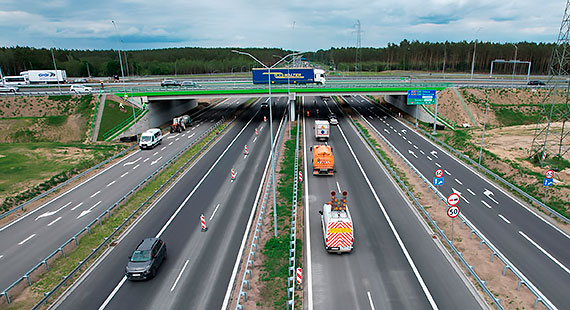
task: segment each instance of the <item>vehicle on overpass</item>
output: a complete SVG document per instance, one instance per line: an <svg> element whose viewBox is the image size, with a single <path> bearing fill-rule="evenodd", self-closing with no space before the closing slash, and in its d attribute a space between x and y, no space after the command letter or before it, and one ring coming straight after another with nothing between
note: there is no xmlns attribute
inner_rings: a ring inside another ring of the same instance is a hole
<svg viewBox="0 0 570 310"><path fill-rule="evenodd" d="M351 252L354 244L353 224L350 212L347 205L347 191L342 192L343 197L339 199L335 197L336 193L332 190L331 195L331 201L324 204L322 210L319 211L322 226L325 249L329 252L339 254Z"/></svg>
<svg viewBox="0 0 570 310"><path fill-rule="evenodd" d="M166 244L165 242L158 238L146 238L139 244L133 254L129 257L129 261L126 267L126 275L129 280L143 280L153 278L156 274L159 267L167 257Z"/></svg>
<svg viewBox="0 0 570 310"><path fill-rule="evenodd" d="M24 76L4 76L2 79L2 83L0 83L4 86L14 86L25 85L28 83L26 77Z"/></svg>
<svg viewBox="0 0 570 310"><path fill-rule="evenodd" d="M86 93L90 93L93 91L92 87L89 87L82 84L75 84L70 87L70 92L72 92L78 94Z"/></svg>
<svg viewBox="0 0 570 310"><path fill-rule="evenodd" d="M274 68L270 70L271 76L271 83L274 84L309 84L307 83L325 84L325 71L321 69L311 68ZM269 80L269 74L268 69L262 68L252 68L252 78L253 84L268 84Z"/></svg>
<svg viewBox="0 0 570 310"><path fill-rule="evenodd" d="M313 175L334 175L335 170L334 167L334 157L332 152L332 148L328 145L315 145L310 148L313 153Z"/></svg>
<svg viewBox="0 0 570 310"><path fill-rule="evenodd" d="M30 70L26 71L20 72L20 76L26 77L27 83L31 84L35 84L64 83L67 81L67 75L65 70Z"/></svg>
<svg viewBox="0 0 570 310"><path fill-rule="evenodd" d="M13 86L6 86L0 85L0 92L9 92L14 93L18 91L18 88Z"/></svg>
<svg viewBox="0 0 570 310"><path fill-rule="evenodd" d="M164 80L161 82L161 86L164 87L179 87L181 86L180 82L179 82L175 80Z"/></svg>

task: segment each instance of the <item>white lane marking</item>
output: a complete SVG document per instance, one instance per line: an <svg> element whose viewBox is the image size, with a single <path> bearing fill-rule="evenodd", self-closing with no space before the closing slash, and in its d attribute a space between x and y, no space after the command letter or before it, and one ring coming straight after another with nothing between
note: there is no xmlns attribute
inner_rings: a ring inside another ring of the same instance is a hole
<svg viewBox="0 0 570 310"><path fill-rule="evenodd" d="M502 215L500 214L497 215L508 224L512 223Z"/></svg>
<svg viewBox="0 0 570 310"><path fill-rule="evenodd" d="M156 151L155 154L154 152L152 156L156 156L159 152L160 151Z"/></svg>
<svg viewBox="0 0 570 310"><path fill-rule="evenodd" d="M151 162L151 166L155 164L163 158L162 156L157 159Z"/></svg>
<svg viewBox="0 0 570 310"><path fill-rule="evenodd" d="M429 159L430 161L434 160L429 156L426 156L428 160Z"/></svg>
<svg viewBox="0 0 570 310"><path fill-rule="evenodd" d="M468 188L467 187L467 191L474 196L476 195L473 191Z"/></svg>
<svg viewBox="0 0 570 310"><path fill-rule="evenodd" d="M148 161L150 158L146 158L143 162L143 163Z"/></svg>
<svg viewBox="0 0 570 310"><path fill-rule="evenodd" d="M444 171L445 173L451 175L452 175L449 171L445 170Z"/></svg>
<svg viewBox="0 0 570 310"><path fill-rule="evenodd" d="M166 149L166 146L165 146L161 148L161 151Z"/></svg>
<svg viewBox="0 0 570 310"><path fill-rule="evenodd" d="M341 193L341 188L338 182L338 180L336 183L338 191L338 193Z"/></svg>
<svg viewBox="0 0 570 310"><path fill-rule="evenodd" d="M73 211L80 207L82 204L83 206L83 202L80 203L71 209Z"/></svg>
<svg viewBox="0 0 570 310"><path fill-rule="evenodd" d="M406 141L411 145L413 143L409 140Z"/></svg>
<svg viewBox="0 0 570 310"><path fill-rule="evenodd" d="M98 201L97 203L87 210L81 212L81 214L76 218L78 219L82 217L91 212L92 212L93 209L99 205L102 201Z"/></svg>
<svg viewBox="0 0 570 310"><path fill-rule="evenodd" d="M485 202L486 201L481 200L482 205L483 204L490 209L492 208L490 205Z"/></svg>
<svg viewBox="0 0 570 310"><path fill-rule="evenodd" d="M549 253L540 246L533 240L521 231L519 231L519 235L520 234L532 244L536 247L544 254L560 267L566 272L569 274L570 274L570 270Z"/></svg>
<svg viewBox="0 0 570 310"><path fill-rule="evenodd" d="M209 221L213 221L212 220L216 213L220 205L219 203L218 203L213 212L210 218L209 217Z"/></svg>
<svg viewBox="0 0 570 310"><path fill-rule="evenodd" d="M405 140L406 140L408 139L404 136L401 137ZM401 136L401 133L398 134Z"/></svg>
<svg viewBox="0 0 570 310"><path fill-rule="evenodd" d="M413 147L416 149L418 149L418 148L414 143Z"/></svg>
<svg viewBox="0 0 570 310"><path fill-rule="evenodd" d="M3 255L0 255L0 259L3 258Z"/></svg>
<svg viewBox="0 0 570 310"><path fill-rule="evenodd" d="M122 178L130 173L128 172L126 172L120 176Z"/></svg>
<svg viewBox="0 0 570 310"><path fill-rule="evenodd" d="M305 238L306 247L305 249L307 257L306 263L306 267L307 289L308 290L307 294L308 296L307 309L313 309L313 301L312 278L312 266L311 243L311 238ZM305 206L305 219L307 219L304 228L305 232L305 236L311 236L310 231L310 223L309 218L310 202L308 198L309 196L309 181L304 182L305 192L304 198ZM303 134L303 162L307 163L307 151L306 124L306 120L303 116L302 130ZM304 173L306 177L308 174L308 170L307 165L303 165Z"/></svg>
<svg viewBox="0 0 570 310"><path fill-rule="evenodd" d="M426 155L425 154L423 150L419 150L422 155Z"/></svg>
<svg viewBox="0 0 570 310"><path fill-rule="evenodd" d="M117 181L115 180L111 182L105 187L108 187L112 185Z"/></svg>
<svg viewBox="0 0 570 310"><path fill-rule="evenodd" d="M140 164L137 164L136 166L132 168L134 170L140 166Z"/></svg>
<svg viewBox="0 0 570 310"><path fill-rule="evenodd" d="M452 192L458 194L461 198L461 199L467 203L471 203L462 195L462 193L452 187L451 190L452 188Z"/></svg>
<svg viewBox="0 0 570 310"><path fill-rule="evenodd" d="M398 135L401 136L402 136L402 134L398 132ZM407 139L405 137L402 138Z"/></svg>
<svg viewBox="0 0 570 310"><path fill-rule="evenodd" d="M255 137L253 141L254 143L256 141L257 137Z"/></svg>
<svg viewBox="0 0 570 310"><path fill-rule="evenodd" d="M416 158L418 158L416 154L411 150L407 150L409 151L407 152Z"/></svg>
<svg viewBox="0 0 570 310"><path fill-rule="evenodd" d="M186 261L180 272L175 281L172 287L171 288L170 292L172 292L175 288L177 285L177 284L181 277L189 262L189 260L186 260Z"/></svg>
<svg viewBox="0 0 570 310"><path fill-rule="evenodd" d="M103 310L109 303L120 288L126 281L127 279L125 275L122 279L114 289L104 302L99 308L98 310Z"/></svg>
<svg viewBox="0 0 570 310"><path fill-rule="evenodd" d="M497 201L491 196L494 196L494 193L487 189L484 189L484 193L482 193L495 203L498 204L499 204L498 201Z"/></svg>
<svg viewBox="0 0 570 310"><path fill-rule="evenodd" d="M36 234L33 234L29 236L29 237L18 243L18 245L22 245L26 242L33 238Z"/></svg>
<svg viewBox="0 0 570 310"><path fill-rule="evenodd" d="M96 192L89 197L92 198L99 194L100 192L100 190Z"/></svg>
<svg viewBox="0 0 570 310"><path fill-rule="evenodd" d="M180 140L180 136L179 138L175 139L175 141L176 141Z"/></svg>
<svg viewBox="0 0 570 310"><path fill-rule="evenodd" d="M141 157L139 157L139 158L131 162L127 162L122 165L124 166L132 165L134 164L143 158Z"/></svg>
<svg viewBox="0 0 570 310"><path fill-rule="evenodd" d="M384 131L388 134L391 133L385 128L384 127Z"/></svg>
<svg viewBox="0 0 570 310"><path fill-rule="evenodd" d="M435 165L439 168L441 168L441 165L440 164L436 162Z"/></svg>
<svg viewBox="0 0 570 310"><path fill-rule="evenodd" d="M177 136L172 135L166 138L167 139L172 139L176 137Z"/></svg>
<svg viewBox="0 0 570 310"><path fill-rule="evenodd" d="M367 293L371 309L374 310L375 310L375 309L371 295L370 291L367 292Z"/></svg>
<svg viewBox="0 0 570 310"><path fill-rule="evenodd" d="M361 173L364 177L369 188L373 195L385 218L399 245L402 251L405 256L407 261L431 306L433 310L434 309L439 309L429 290L418 270L405 245L399 235L390 217L385 209L376 193L376 191L372 185L368 177L345 135L340 125L338 128L342 135L344 140L357 164Z"/></svg>
<svg viewBox="0 0 570 310"><path fill-rule="evenodd" d="M463 183L459 180L456 178L454 179L458 184L463 185Z"/></svg>
<svg viewBox="0 0 570 310"><path fill-rule="evenodd" d="M50 226L60 220L62 217L61 216L59 217L48 224L47 226Z"/></svg>
<svg viewBox="0 0 570 310"><path fill-rule="evenodd" d="M188 139L192 138L195 134L196 133L194 133L190 135L189 134Z"/></svg>
<svg viewBox="0 0 570 310"><path fill-rule="evenodd" d="M173 144L173 142L171 142L167 145L169 146Z"/></svg>
<svg viewBox="0 0 570 310"><path fill-rule="evenodd" d="M40 218L46 217L55 214L71 204L73 202L69 202L60 208L54 211L43 213L45 214L40 215L35 219L36 221Z"/></svg>

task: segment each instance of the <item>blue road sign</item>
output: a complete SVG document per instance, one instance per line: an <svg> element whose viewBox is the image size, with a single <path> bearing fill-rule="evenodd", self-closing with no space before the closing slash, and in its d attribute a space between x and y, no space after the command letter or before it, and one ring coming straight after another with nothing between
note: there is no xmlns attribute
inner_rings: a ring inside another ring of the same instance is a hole
<svg viewBox="0 0 570 310"><path fill-rule="evenodd" d="M552 186L553 184L553 178L545 178L544 181L544 186Z"/></svg>
<svg viewBox="0 0 570 310"><path fill-rule="evenodd" d="M434 178L433 184L436 186L443 185L444 181L444 178L443 177L439 178L435 177Z"/></svg>
<svg viewBox="0 0 570 310"><path fill-rule="evenodd" d="M435 103L436 91L434 90L408 90L407 103L409 105L434 104Z"/></svg>

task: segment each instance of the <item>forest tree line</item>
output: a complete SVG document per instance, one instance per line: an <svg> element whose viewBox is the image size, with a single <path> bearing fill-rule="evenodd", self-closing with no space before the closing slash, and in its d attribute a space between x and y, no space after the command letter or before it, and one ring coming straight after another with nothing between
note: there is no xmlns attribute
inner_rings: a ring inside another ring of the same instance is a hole
<svg viewBox="0 0 570 310"><path fill-rule="evenodd" d="M83 76L104 77L122 74L120 64L122 60L125 75L129 76L199 74L234 72L247 72L260 65L249 57L233 53L231 48L208 48L189 47L185 48L166 48L162 49L121 51L121 60L117 50L76 50L54 49L53 54L58 69L66 70L68 76L75 77ZM445 61L445 72L470 72L475 42L443 42L435 43L404 40L398 44L390 43L386 48L360 48L360 67L355 66L357 51L356 47L333 48L304 53L305 59L330 69L345 71L366 71L379 72L389 70L405 70L441 72ZM0 68L4 75L18 75L21 71L37 69L54 69L52 50L43 48L17 47L0 47ZM544 75L548 74L554 43L546 43L516 42L517 60L532 62L531 74ZM513 60L516 45L509 43L477 42L475 54L474 72L488 74L492 60L497 59ZM240 50L250 53L267 65L271 65L283 56L291 52L286 50L273 48L249 48ZM494 64L494 74L511 73L513 68L512 64ZM516 67L517 74L526 74L528 66L519 63Z"/></svg>

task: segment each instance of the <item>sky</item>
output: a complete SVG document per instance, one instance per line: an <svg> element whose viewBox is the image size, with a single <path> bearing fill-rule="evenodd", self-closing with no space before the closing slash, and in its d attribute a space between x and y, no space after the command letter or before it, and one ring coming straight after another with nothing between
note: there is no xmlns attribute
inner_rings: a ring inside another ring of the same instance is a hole
<svg viewBox="0 0 570 310"><path fill-rule="evenodd" d="M0 47L23 46L72 49L117 49L128 50L176 47L273 47L301 51L315 51L321 49L356 46L357 38L356 24L359 19L361 26L361 46L366 47L384 47L389 43L400 43L403 39L436 42L452 41L521 42L556 42L566 4L565 0L500 0L315 0L311 1L301 0L278 1L272 0L90 0L0 0Z"/></svg>

